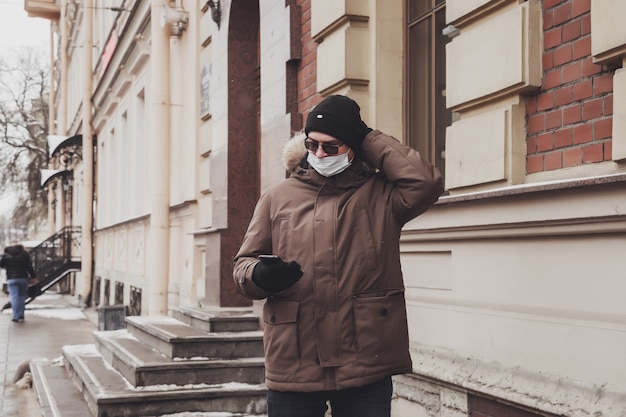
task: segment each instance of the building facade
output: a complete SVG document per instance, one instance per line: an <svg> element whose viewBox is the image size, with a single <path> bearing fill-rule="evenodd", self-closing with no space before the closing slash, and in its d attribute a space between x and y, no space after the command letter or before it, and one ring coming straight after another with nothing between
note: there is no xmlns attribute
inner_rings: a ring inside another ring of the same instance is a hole
<svg viewBox="0 0 626 417"><path fill-rule="evenodd" d="M72 161L71 216L63 204L50 205L55 230L69 223L83 227L83 267L76 284L77 291L93 305L127 304L132 314L166 315L175 306L196 305L228 307L249 305L232 287L232 260L262 190L286 177L280 159L282 144L303 127L304 116L328 94L345 94L359 101L365 121L419 150L444 172L447 192L435 207L406 226L401 241L414 373L395 378L394 416L626 416L626 366L621 358L626 345L626 307L623 301L626 242L626 25L624 0L149 0L41 0L24 2L31 15L52 20L53 136L81 139L82 155ZM61 177L51 182L52 201L66 201ZM52 157L50 168L59 168L59 161Z"/></svg>

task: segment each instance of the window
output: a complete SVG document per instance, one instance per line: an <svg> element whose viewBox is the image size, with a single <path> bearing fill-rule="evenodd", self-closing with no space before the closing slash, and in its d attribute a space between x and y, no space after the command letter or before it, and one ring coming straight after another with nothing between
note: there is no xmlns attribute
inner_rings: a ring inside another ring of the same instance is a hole
<svg viewBox="0 0 626 417"><path fill-rule="evenodd" d="M445 27L445 0L406 0L407 30L407 62L407 95L406 100L407 140L409 145L417 150L443 173L445 172L445 132L452 120L452 112L446 108L446 66L445 45L451 40L441 32Z"/></svg>

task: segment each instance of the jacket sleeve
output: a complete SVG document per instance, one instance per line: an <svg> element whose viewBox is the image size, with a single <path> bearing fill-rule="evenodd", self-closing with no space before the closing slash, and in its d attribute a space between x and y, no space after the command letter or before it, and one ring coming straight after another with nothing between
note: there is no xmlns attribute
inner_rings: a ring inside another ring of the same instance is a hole
<svg viewBox="0 0 626 417"><path fill-rule="evenodd" d="M363 157L369 165L380 170L390 184L389 195L391 206L395 216L402 225L426 211L436 202L444 190L442 177L438 169L422 158L416 150L402 144L394 138L383 133L378 130L374 130L368 134L364 140L362 149Z"/></svg>
<svg viewBox="0 0 626 417"><path fill-rule="evenodd" d="M257 255L264 254L272 254L271 224L269 211L270 207L270 198L265 194L257 203L242 244L234 259L233 277L237 291L244 297L252 299L262 299L267 297L271 294L256 286L252 281L252 276L255 266L260 262Z"/></svg>

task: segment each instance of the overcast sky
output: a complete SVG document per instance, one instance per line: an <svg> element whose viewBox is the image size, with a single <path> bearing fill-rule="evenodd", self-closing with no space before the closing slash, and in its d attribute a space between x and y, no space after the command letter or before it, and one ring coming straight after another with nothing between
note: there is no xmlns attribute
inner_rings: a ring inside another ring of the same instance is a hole
<svg viewBox="0 0 626 417"><path fill-rule="evenodd" d="M30 46L43 49L46 53L49 49L50 29L50 21L39 18L30 18L24 9L24 0L0 0L0 56L6 56L17 50L26 46ZM12 195L0 195L0 214L15 204L15 197ZM2 170L2 161L0 161L0 174Z"/></svg>
<svg viewBox="0 0 626 417"><path fill-rule="evenodd" d="M49 46L50 21L40 18L30 18L24 9L24 0L0 0L0 53L4 54L13 49L25 46L41 46L47 50Z"/></svg>

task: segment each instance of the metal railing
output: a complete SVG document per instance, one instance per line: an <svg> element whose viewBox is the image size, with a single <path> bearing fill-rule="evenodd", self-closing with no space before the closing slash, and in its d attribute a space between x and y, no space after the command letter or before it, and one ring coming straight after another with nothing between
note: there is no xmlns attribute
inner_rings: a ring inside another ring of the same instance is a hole
<svg viewBox="0 0 626 417"><path fill-rule="evenodd" d="M70 272L75 271L79 271L81 267L81 238L82 236L81 227L77 226L64 227L65 228L51 236L35 247L29 250L29 254L31 258L34 269L37 275L37 282L28 286L28 295L26 301L27 305L29 303L63 278ZM11 307L10 301L1 308L4 310Z"/></svg>
<svg viewBox="0 0 626 417"><path fill-rule="evenodd" d="M82 234L80 226L69 226L54 234L32 249L29 252L37 277L40 282L46 281L53 274L65 265L69 263L80 262L81 246L81 238Z"/></svg>

